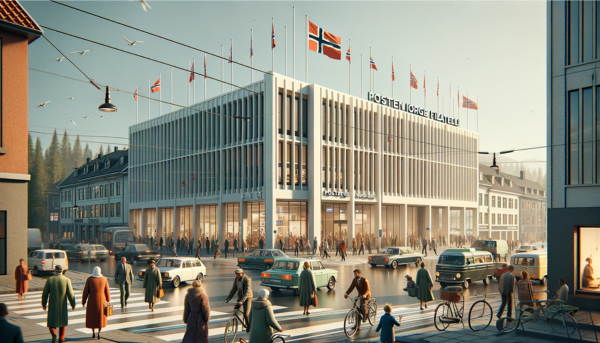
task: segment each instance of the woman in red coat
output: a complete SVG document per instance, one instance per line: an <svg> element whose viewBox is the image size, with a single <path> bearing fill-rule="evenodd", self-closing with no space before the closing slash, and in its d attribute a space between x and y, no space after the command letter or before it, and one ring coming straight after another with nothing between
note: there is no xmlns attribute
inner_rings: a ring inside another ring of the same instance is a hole
<svg viewBox="0 0 600 343"><path fill-rule="evenodd" d="M96 266L93 271L92 276L87 279L82 296L82 304L84 308L87 301L86 316L86 328L91 328L93 334L92 338L96 338L95 329L98 329L98 339L100 339L100 330L107 325L106 307L108 302L110 302L110 294L107 279L103 276L102 276L100 267Z"/></svg>
<svg viewBox="0 0 600 343"><path fill-rule="evenodd" d="M25 264L24 259L20 259L20 265L16 267L15 272L15 290L18 295L18 300L24 300L24 293L27 293L28 289L28 285L27 274L29 274L28 268Z"/></svg>

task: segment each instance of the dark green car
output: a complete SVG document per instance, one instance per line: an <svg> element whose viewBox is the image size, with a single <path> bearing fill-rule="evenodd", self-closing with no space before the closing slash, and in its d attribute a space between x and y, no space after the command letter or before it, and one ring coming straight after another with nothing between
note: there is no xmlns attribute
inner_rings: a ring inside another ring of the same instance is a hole
<svg viewBox="0 0 600 343"><path fill-rule="evenodd" d="M446 249L439 257L438 263L436 266L435 281L440 283L441 287L444 288L449 285L462 285L463 288L468 288L471 283L481 280L485 285L489 284L490 279L494 274L496 267L493 262L492 253L487 251L479 250L472 248L466 248L464 249Z"/></svg>
<svg viewBox="0 0 600 343"><path fill-rule="evenodd" d="M314 275L317 288L326 287L330 290L334 288L338 278L338 270L325 268L320 260L308 258L282 258L275 263L272 268L261 273L261 286L269 287L275 291L282 289L293 290L297 296L299 293L298 289L301 272L304 270L303 263L308 262Z"/></svg>
<svg viewBox="0 0 600 343"><path fill-rule="evenodd" d="M115 258L117 261L124 257L125 257L129 263L133 263L137 261L145 261L156 260L160 259L161 255L150 250L146 244L128 244L123 250L115 252Z"/></svg>
<svg viewBox="0 0 600 343"><path fill-rule="evenodd" d="M240 268L253 269L259 269L266 270L272 267L276 261L282 258L287 258L288 256L279 249L258 249L248 256L238 257L238 265Z"/></svg>

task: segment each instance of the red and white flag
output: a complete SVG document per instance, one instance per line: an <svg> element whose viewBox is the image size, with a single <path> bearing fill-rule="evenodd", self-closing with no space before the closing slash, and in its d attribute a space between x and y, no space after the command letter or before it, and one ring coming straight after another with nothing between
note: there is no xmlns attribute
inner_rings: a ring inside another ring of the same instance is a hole
<svg viewBox="0 0 600 343"><path fill-rule="evenodd" d="M415 88L413 89L418 89L418 83L416 78L413 74L411 70L410 73L410 87Z"/></svg>
<svg viewBox="0 0 600 343"><path fill-rule="evenodd" d="M334 35L315 24L309 21L308 20L309 30L309 34L308 38L309 42L309 49L318 53L323 54L333 59L341 60L341 37Z"/></svg>
<svg viewBox="0 0 600 343"><path fill-rule="evenodd" d="M464 96L463 97L463 108L474 109L478 110L478 107L476 103Z"/></svg>
<svg viewBox="0 0 600 343"><path fill-rule="evenodd" d="M426 75L424 75L424 80L423 87L425 91L426 88Z"/></svg>
<svg viewBox="0 0 600 343"><path fill-rule="evenodd" d="M394 69L393 60L392 62L392 80L395 81L395 73Z"/></svg>
<svg viewBox="0 0 600 343"><path fill-rule="evenodd" d="M351 49L349 48L346 54L346 58L349 62L350 64L351 62Z"/></svg>
<svg viewBox="0 0 600 343"><path fill-rule="evenodd" d="M274 24L272 24L272 48L273 50L276 46L276 42L274 28Z"/></svg>
<svg viewBox="0 0 600 343"><path fill-rule="evenodd" d="M437 90L437 94L439 97L439 79L438 77Z"/></svg>
<svg viewBox="0 0 600 343"><path fill-rule="evenodd" d="M371 69L378 70L376 65L374 61L370 55L370 65Z"/></svg>
<svg viewBox="0 0 600 343"><path fill-rule="evenodd" d="M161 79L159 78L151 88L151 93L160 92L161 88Z"/></svg>
<svg viewBox="0 0 600 343"><path fill-rule="evenodd" d="M195 81L194 65L194 61L193 63L191 69L189 80L190 84L194 79Z"/></svg>
<svg viewBox="0 0 600 343"><path fill-rule="evenodd" d="M137 103L138 99L138 90L137 87L134 93L134 98Z"/></svg>

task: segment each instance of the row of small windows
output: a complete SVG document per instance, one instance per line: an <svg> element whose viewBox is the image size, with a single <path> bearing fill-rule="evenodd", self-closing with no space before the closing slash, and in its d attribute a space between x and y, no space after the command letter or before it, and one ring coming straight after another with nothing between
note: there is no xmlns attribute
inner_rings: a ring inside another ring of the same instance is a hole
<svg viewBox="0 0 600 343"><path fill-rule="evenodd" d="M567 28L568 32L565 36L567 40L567 49L568 53L567 60L567 65L572 65L592 61L600 58L600 9L595 1L567 1ZM594 42L594 32L596 33Z"/></svg>
<svg viewBox="0 0 600 343"><path fill-rule="evenodd" d="M573 90L568 93L567 146L567 164L566 168L567 174L567 184L592 184L600 182L600 140L593 139L600 133L600 107L597 100L594 105L594 89L590 87L577 90ZM596 99L600 96L600 87L595 87ZM596 126L594 126L594 117L597 117ZM594 155L594 146L596 146L596 151Z"/></svg>
<svg viewBox="0 0 600 343"><path fill-rule="evenodd" d="M518 215L506 214L497 214L491 213L491 225L514 225L518 224ZM489 224L489 220L490 214L481 212L479 216L479 224Z"/></svg>
<svg viewBox="0 0 600 343"><path fill-rule="evenodd" d="M287 142L280 141L278 144L277 153L277 165L278 185L284 185L283 170L283 161L286 160L285 167L285 185L291 186L292 184L296 187L301 186L308 186L307 161L308 145L304 144ZM292 183L292 163L294 167L293 170L294 174Z"/></svg>
<svg viewBox="0 0 600 343"><path fill-rule="evenodd" d="M308 136L308 99L307 95L302 95L302 100L300 103L300 95L296 94L294 97L294 102L292 105L292 95L289 91L285 96L285 103L284 100L284 95L281 89L278 94L277 103L277 126L279 134L284 134L291 136L293 131L293 136L307 138Z"/></svg>
<svg viewBox="0 0 600 343"><path fill-rule="evenodd" d="M113 217L117 217L121 216L121 202L116 202L118 203L79 206L75 209L72 207L67 207L61 208L61 219L82 218L94 218Z"/></svg>
<svg viewBox="0 0 600 343"><path fill-rule="evenodd" d="M100 164L101 163L97 162L93 164L93 171L96 172L100 170ZM109 169L111 166L111 162L108 158L104 163L104 169ZM89 165L87 165L83 167L83 175L87 175L89 171ZM119 160L119 165L123 166L125 162L125 157L121 156ZM73 177L77 177L79 173L79 169L75 169L73 173Z"/></svg>
<svg viewBox="0 0 600 343"><path fill-rule="evenodd" d="M102 198L110 196L120 196L122 191L120 182L108 184L75 189L75 193L77 200L84 200L91 199ZM72 201L72 190L67 191L61 191L61 201L64 202L68 201Z"/></svg>

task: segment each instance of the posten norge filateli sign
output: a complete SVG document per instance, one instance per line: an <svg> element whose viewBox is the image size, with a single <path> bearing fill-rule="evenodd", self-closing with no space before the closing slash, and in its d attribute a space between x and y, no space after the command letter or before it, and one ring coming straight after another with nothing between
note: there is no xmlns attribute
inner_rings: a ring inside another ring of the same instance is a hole
<svg viewBox="0 0 600 343"><path fill-rule="evenodd" d="M436 112L427 110L423 108L410 104L406 103L384 96L370 92L368 92L368 100L383 105L391 107L395 109L400 110L433 120L444 123L454 126L459 126L459 119L450 117Z"/></svg>

